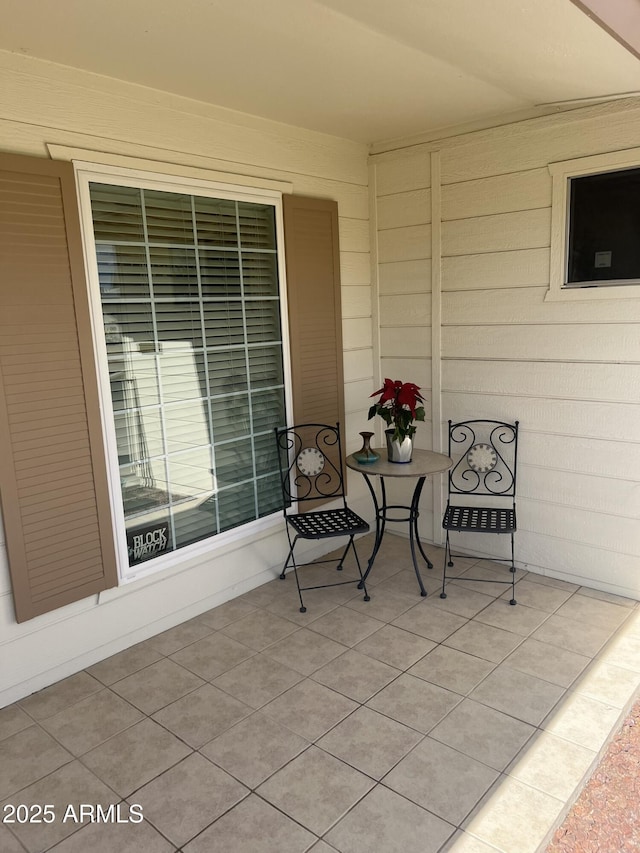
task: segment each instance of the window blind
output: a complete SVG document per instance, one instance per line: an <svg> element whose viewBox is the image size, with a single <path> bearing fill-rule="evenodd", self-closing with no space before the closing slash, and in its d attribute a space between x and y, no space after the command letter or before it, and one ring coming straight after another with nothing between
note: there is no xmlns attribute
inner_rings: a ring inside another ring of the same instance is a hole
<svg viewBox="0 0 640 853"><path fill-rule="evenodd" d="M90 195L125 522L131 566L271 513L280 505L272 429L285 422L284 375L274 206L91 182Z"/></svg>

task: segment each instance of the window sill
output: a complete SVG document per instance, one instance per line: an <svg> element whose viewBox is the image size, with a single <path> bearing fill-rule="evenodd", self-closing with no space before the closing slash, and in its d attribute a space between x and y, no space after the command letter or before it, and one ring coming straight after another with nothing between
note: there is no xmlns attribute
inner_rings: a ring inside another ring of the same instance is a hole
<svg viewBox="0 0 640 853"><path fill-rule="evenodd" d="M640 299L640 281L636 284L604 284L580 286L568 286L556 287L552 285L545 295L544 302L572 302L602 300Z"/></svg>

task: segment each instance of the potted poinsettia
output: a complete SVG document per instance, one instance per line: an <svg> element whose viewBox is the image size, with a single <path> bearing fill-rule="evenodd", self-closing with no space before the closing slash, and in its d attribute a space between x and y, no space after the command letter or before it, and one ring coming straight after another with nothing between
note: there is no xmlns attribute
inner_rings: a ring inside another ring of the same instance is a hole
<svg viewBox="0 0 640 853"><path fill-rule="evenodd" d="M383 387L370 396L379 398L371 407L368 414L369 419L377 415L383 418L389 428L385 430L389 461L396 462L410 462L413 446L413 437L416 431L415 421L425 421L424 399L420 392L420 387L413 383L385 378Z"/></svg>

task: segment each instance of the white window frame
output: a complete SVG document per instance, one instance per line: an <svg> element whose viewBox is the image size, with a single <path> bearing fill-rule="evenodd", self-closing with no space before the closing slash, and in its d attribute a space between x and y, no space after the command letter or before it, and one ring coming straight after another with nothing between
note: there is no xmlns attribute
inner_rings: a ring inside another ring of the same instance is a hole
<svg viewBox="0 0 640 853"><path fill-rule="evenodd" d="M552 197L550 275L550 286L544 301L583 301L640 298L640 279L611 280L576 283L567 283L568 251L568 240L570 224L570 202L569 181L573 178L640 167L640 147L548 164L548 168L552 178Z"/></svg>
<svg viewBox="0 0 640 853"><path fill-rule="evenodd" d="M277 249L286 415L288 423L292 421L292 392L284 247L284 233L281 190L212 181L83 162L74 162L87 275L92 328L102 416L102 430L107 468L119 581L121 585L161 572L181 569L198 558L216 553L234 543L242 545L244 539L248 543L263 531L284 525L281 510L133 566L129 565L113 406L111 397L107 354L90 197L90 183L101 183L196 195L273 205L275 213L276 245Z"/></svg>

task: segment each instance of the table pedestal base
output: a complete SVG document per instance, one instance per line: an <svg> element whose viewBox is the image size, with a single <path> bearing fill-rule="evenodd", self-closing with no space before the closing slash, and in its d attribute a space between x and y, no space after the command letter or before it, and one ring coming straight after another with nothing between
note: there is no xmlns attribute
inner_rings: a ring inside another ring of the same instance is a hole
<svg viewBox="0 0 640 853"><path fill-rule="evenodd" d="M382 543L387 523L408 523L411 554L414 568L420 589L421 596L426 597L427 593L419 570L416 549L418 551L426 563L428 569L433 569L433 565L423 549L418 530L419 506L419 501L426 477L419 477L416 483L410 506L403 505L387 504L384 477L380 476L381 492L381 502L379 501L370 479L366 472L362 471L373 500L375 510L376 524L375 542L360 588L366 582ZM394 510L403 511L409 514L398 517L388 514Z"/></svg>

